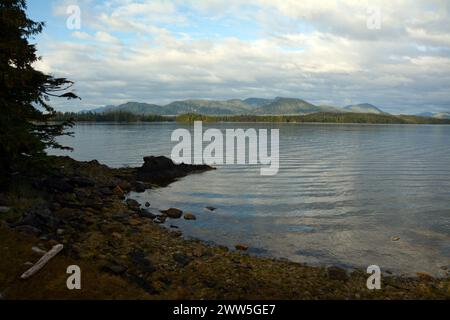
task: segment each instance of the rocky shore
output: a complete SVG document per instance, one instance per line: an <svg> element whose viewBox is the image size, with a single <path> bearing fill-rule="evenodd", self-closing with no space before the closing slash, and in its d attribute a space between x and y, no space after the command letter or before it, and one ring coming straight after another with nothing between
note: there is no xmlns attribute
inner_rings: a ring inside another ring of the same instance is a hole
<svg viewBox="0 0 450 320"><path fill-rule="evenodd" d="M412 279L387 275L382 277L382 290L368 290L366 286L367 275L362 269L350 272L334 267L313 267L287 261L252 256L245 253L246 244L237 244L236 250L206 244L196 240L184 240L180 230L161 227L172 219L184 218L195 224L195 215L182 212L182 208L168 208L163 212L155 212L149 203L143 206L126 196L130 191L143 192L148 189L163 187L184 176L214 169L207 166L176 165L169 159L162 157L146 157L141 168L112 169L97 162L79 162L66 157L53 157L53 170L41 175L17 177L7 192L0 195L0 299L450 299L450 278L437 279L423 273ZM40 271L25 281L19 276L55 244L63 244L65 249ZM66 286L66 268L70 265L79 265L82 271L82 290L68 290Z"/></svg>

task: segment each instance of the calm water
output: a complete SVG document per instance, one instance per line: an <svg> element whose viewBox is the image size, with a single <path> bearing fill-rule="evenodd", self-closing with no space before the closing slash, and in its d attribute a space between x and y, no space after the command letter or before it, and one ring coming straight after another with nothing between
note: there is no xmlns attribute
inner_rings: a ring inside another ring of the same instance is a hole
<svg viewBox="0 0 450 320"><path fill-rule="evenodd" d="M260 166L222 166L216 171L186 177L168 187L131 196L142 202L150 201L154 210L175 207L194 213L198 218L196 222L168 221L173 225L181 227L185 235L231 247L240 242L251 246L251 252L285 258L311 264L354 266L378 265L384 270L407 274L422 271L444 276L441 267L450 265L450 126L361 125L237 124L213 124L217 128L280 128L280 170L278 175L270 177L260 175ZM151 124L81 124L74 127L75 138L63 138L62 142L75 148L71 156L79 160L97 160L112 167L141 165L145 155L169 155L174 144L170 140L171 132L180 125L172 123ZM213 206L219 209L213 213L205 211L204 206ZM392 236L400 237L399 241L391 241Z"/></svg>

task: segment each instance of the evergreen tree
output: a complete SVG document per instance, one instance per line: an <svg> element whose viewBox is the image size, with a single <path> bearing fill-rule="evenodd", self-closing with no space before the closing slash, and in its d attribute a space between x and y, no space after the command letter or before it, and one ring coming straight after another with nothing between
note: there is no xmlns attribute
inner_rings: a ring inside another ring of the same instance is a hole
<svg viewBox="0 0 450 320"><path fill-rule="evenodd" d="M29 42L30 38L43 31L44 23L33 21L26 16L26 0L0 0L0 156L0 179L3 185L12 172L22 171L33 164L42 163L46 156L45 151L46 147L64 148L55 141L56 137L65 134L65 128L72 124L68 122L56 124L50 122L56 111L49 105L50 97L60 97L70 99L78 98L74 93L67 91L74 83L64 78L55 78L33 68L33 64L39 59L36 53L36 46Z"/></svg>

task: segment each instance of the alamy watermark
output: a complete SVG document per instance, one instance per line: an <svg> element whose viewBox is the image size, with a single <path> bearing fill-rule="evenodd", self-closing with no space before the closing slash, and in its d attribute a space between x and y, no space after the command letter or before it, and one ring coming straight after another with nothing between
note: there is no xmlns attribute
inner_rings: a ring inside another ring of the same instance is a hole
<svg viewBox="0 0 450 320"><path fill-rule="evenodd" d="M219 165L247 164L254 165L259 164L265 166L260 169L260 174L264 176L272 176L277 174L279 170L279 129L270 129L270 154L269 152L268 129L257 129L251 128L246 130L242 129L225 129L225 136L222 131L218 129L209 129L204 132L201 120L194 123L194 136L192 137L191 132L186 129L175 129L171 137L172 142L178 142L172 150L171 157L175 163L196 164ZM204 142L210 143L204 148Z"/></svg>

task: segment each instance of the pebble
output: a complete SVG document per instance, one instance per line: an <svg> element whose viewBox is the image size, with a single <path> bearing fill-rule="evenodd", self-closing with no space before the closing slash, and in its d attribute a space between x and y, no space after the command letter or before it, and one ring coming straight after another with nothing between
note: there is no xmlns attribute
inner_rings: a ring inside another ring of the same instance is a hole
<svg viewBox="0 0 450 320"><path fill-rule="evenodd" d="M400 239L400 237L396 236L394 236L390 239L393 241L399 241Z"/></svg>

